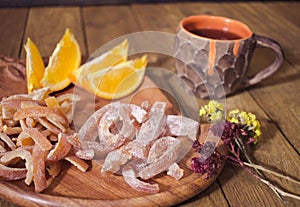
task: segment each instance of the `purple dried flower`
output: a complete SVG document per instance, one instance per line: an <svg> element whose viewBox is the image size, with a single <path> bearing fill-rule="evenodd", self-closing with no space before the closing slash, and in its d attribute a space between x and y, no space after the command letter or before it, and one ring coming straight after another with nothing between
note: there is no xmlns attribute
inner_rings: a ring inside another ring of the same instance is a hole
<svg viewBox="0 0 300 207"><path fill-rule="evenodd" d="M211 156L212 153L214 153L216 147L216 143L211 141L208 141L203 144L201 144L196 140L197 141L194 141L192 148L201 155L199 157L200 161L205 160L210 156Z"/></svg>
<svg viewBox="0 0 300 207"><path fill-rule="evenodd" d="M206 174L206 179L210 178L213 174L221 165L221 155L215 152L216 143L208 141L207 143L201 144L198 142L197 144L193 145L193 147L198 153L199 151L200 156L192 158L191 165L191 170L195 173L202 175Z"/></svg>
<svg viewBox="0 0 300 207"><path fill-rule="evenodd" d="M242 125L234 123L227 121L218 123L212 125L210 129L215 136L219 136L224 143L226 145L230 143L231 142L235 142L235 138L236 139L240 138L243 142L243 146L244 145L254 142L252 141L256 141L253 138L253 134L247 130L244 129Z"/></svg>
<svg viewBox="0 0 300 207"><path fill-rule="evenodd" d="M207 141L207 143L206 141L202 147L201 151L200 152L199 151L200 155L199 157L200 161L204 161L208 159L214 152L216 147L216 143L215 142Z"/></svg>
<svg viewBox="0 0 300 207"><path fill-rule="evenodd" d="M238 163L242 163L241 158L241 154L245 155L246 151L244 150L246 145L255 141L253 137L253 133L244 128L241 124L229 122L230 121L226 121L215 123L211 125L210 130L214 135L220 137L221 139L228 148L230 155L226 156L223 156L216 151L216 143L208 141L201 145L198 141L193 142L193 147L195 151L199 153L199 156L192 158L191 165L191 169L196 173L202 175L206 174L206 178L210 178L213 174L221 165L221 159L229 159Z"/></svg>

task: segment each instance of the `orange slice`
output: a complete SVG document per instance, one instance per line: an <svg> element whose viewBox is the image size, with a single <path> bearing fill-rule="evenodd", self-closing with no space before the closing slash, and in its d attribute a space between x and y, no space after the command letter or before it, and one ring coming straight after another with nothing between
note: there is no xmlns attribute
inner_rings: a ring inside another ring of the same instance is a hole
<svg viewBox="0 0 300 207"><path fill-rule="evenodd" d="M27 83L27 87L28 93L33 91L33 90L41 88L42 86L40 82L44 75L45 68L44 63L40 54L39 50L30 38L29 39L28 37L27 42L24 46L26 53L26 65Z"/></svg>
<svg viewBox="0 0 300 207"><path fill-rule="evenodd" d="M69 79L70 79L72 83L82 85L87 85L87 80L86 78L87 74L93 73L122 62L127 61L128 49L128 41L125 39L124 41L109 51L99 56L84 64L80 67L76 69L70 74L69 75Z"/></svg>
<svg viewBox="0 0 300 207"><path fill-rule="evenodd" d="M49 60L49 63L45 70L44 76L40 83L41 83L43 87L49 87L51 91L58 91L63 89L67 87L71 82L67 76L80 66L81 60L81 54L79 45L77 41L74 36L69 29L66 29L65 34L57 45Z"/></svg>
<svg viewBox="0 0 300 207"><path fill-rule="evenodd" d="M145 71L147 63L147 55L137 59L119 63L119 64L87 75L88 85L83 87L95 94L99 97L106 99L118 99L126 96L130 94L136 90L140 85L144 79Z"/></svg>

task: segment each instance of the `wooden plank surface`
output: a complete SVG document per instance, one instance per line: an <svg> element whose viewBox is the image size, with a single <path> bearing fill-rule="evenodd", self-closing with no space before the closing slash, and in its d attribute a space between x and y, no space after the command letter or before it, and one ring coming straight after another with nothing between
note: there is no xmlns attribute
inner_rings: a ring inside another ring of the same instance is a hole
<svg viewBox="0 0 300 207"><path fill-rule="evenodd" d="M15 9L9 8L5 9L0 9L0 26L1 30L0 47L0 54L12 57L19 57L20 50L22 47L22 42L24 33L24 29L26 28L28 9L24 8Z"/></svg>
<svg viewBox="0 0 300 207"><path fill-rule="evenodd" d="M260 142L251 149L251 154L256 162L296 178L300 178L300 162L299 155L300 147L297 128L300 122L299 117L300 112L299 103L300 98L298 90L300 85L299 76L300 67L299 20L299 11L300 4L296 2L248 3L190 3L126 5L120 6L58 7L43 7L15 9L0 9L0 28L2 32L0 40L0 53L16 57L24 57L23 44L28 36L37 44L43 56L50 56L56 44L63 34L66 27L70 27L78 39L83 55L87 56L106 43L120 36L139 31L153 30L174 33L180 18L195 14L209 14L225 16L238 19L248 24L256 33L274 38L283 46L287 60L279 71L262 83L243 92L226 99L226 104L230 109L237 108L255 113L262 121L263 135ZM212 186L198 196L178 206L291 206L299 206L300 202L292 199L287 199L284 205L268 187L238 168L227 164L219 178ZM273 54L266 50L260 50L255 53L251 66L252 74L273 61ZM150 63L174 71L173 62L169 58L153 55ZM284 189L300 194L299 187L291 183L276 179L272 176L266 175L270 179L281 184ZM183 93L171 82L168 88L179 95ZM1 201L2 206L16 206L5 201ZM200 106L206 101L198 100ZM167 87L167 83L161 83Z"/></svg>
<svg viewBox="0 0 300 207"><path fill-rule="evenodd" d="M250 152L255 162L262 165L277 171L285 173L295 178L299 177L300 161L298 153L296 152L283 136L274 123L268 121L269 117L265 113L253 100L252 96L246 93L242 97L238 96L234 96L226 99L226 103L230 109L238 108L241 110L249 111L256 114L260 121L261 119L263 135L257 145L254 145ZM291 199L286 199L286 204L282 203L268 187L249 175L248 173L239 169L235 168L231 165L227 165L224 169L223 173L219 177L220 182L229 202L233 206L251 206L255 205L276 206L295 206L299 205L299 202ZM283 182L283 187L292 191L293 192L298 192L298 187L287 183ZM272 180L274 178L266 174L267 177Z"/></svg>
<svg viewBox="0 0 300 207"><path fill-rule="evenodd" d="M297 139L296 131L292 123L299 123L299 119L295 115L294 111L299 102L299 97L297 89L300 87L296 77L292 83L290 77L300 75L287 62L280 71L266 81L255 88L255 92L250 89L251 97L247 93L242 93L237 96L229 97L226 101L228 106L237 108L246 107L243 109L257 113L261 112L260 117L265 125L263 129L266 134L253 152L254 157L259 163L270 167L273 166L278 170L289 173L295 177L299 177L299 155L289 143L279 129L274 124L267 124L269 119L278 121L278 117L282 117L280 126L283 126L284 132L290 133L289 140L293 140L294 145L299 142ZM212 4L200 5L196 4L183 6L180 7L186 15L197 14L199 10L209 14L227 16L245 21L254 31L272 37L283 43L284 49L287 54L287 59L292 62L298 61L295 49L300 44L290 44L297 38L294 32L298 30L292 23L288 24L292 31L289 38L283 37L286 34L281 32L286 25L283 17L277 15L276 18L272 18L272 12L264 4L258 3L241 3L237 4ZM223 190L231 206L285 206L274 195L274 193L261 183L249 177L247 173L232 168L232 166L226 166L224 171L219 178ZM271 62L272 58L266 51L260 51L253 60L252 68L261 67ZM287 81L283 83L276 80L279 75L285 76ZM298 201L289 200L287 205L294 206L300 205ZM268 27L261 23L262 21L261 17L268 22L271 21L272 27ZM291 185L290 189L294 192L299 192L296 186ZM289 103L290 108L282 103ZM290 158L281 155L286 153ZM282 153L278 154L279 146ZM297 87L290 87L294 83ZM263 114L264 110L268 114ZM293 98L290 94L294 94ZM287 123L291 123L291 127ZM294 161L297 166L294 166ZM262 107L263 111L259 108ZM276 24L280 22L280 25ZM248 193L249 191L254 193Z"/></svg>
<svg viewBox="0 0 300 207"><path fill-rule="evenodd" d="M62 171L54 180L49 187L39 194L34 192L33 186L27 186L22 180L11 182L0 181L0 195L5 198L18 204L26 206L72 206L76 207L87 206L127 206L140 207L141 205L150 206L167 206L179 203L199 193L212 184L220 172L222 168L219 168L217 172L207 180L197 174L193 173L189 170L190 166L190 159L199 153L189 150L182 160L178 163L185 172L183 178L177 181L173 177L160 175L150 179L159 185L160 189L159 193L150 193L140 192L128 186L123 177L117 174L108 174L104 176L100 174L101 164L104 160L99 159L91 161L89 170L84 173L79 170L74 166L70 166L70 163L62 162ZM131 103L141 104L145 100L149 100L150 104L156 101L163 101L167 103L167 113L176 114L176 110L171 103L155 85L150 79L146 77L143 82L139 91L131 98ZM98 107L110 103L110 101L100 100ZM225 153L226 149L221 144L219 150L221 153ZM198 139L202 143L206 137L205 133ZM127 103L126 98L119 101ZM5 74L1 74L1 78L6 78ZM82 113L85 109L79 109Z"/></svg>
<svg viewBox="0 0 300 207"><path fill-rule="evenodd" d="M300 27L299 14L299 12L300 6L298 2L266 2L266 6L270 8L274 13L279 13L282 18L283 16L286 20L291 22L297 26Z"/></svg>
<svg viewBox="0 0 300 207"><path fill-rule="evenodd" d="M161 31L170 33L175 34L178 22L184 17L178 8L174 8L167 4L154 5L150 4L146 4L144 5L133 5L133 9L137 20L141 26L143 31ZM227 206L227 202L225 196L224 196L220 187L216 181L213 185L205 191L210 192L208 196L200 196L196 199L191 199L187 201L182 205L186 206L196 206L200 205L212 207L217 206ZM156 62L151 65L167 70L174 71L174 62L172 58L162 59L166 62L161 61L160 59L165 57L158 54L156 54L157 56ZM162 87L169 89L176 98L185 97L188 95L180 93L175 89L178 88L178 82L167 81ZM182 100L183 107L187 108L189 103L187 100ZM156 79L160 80L165 80L165 74L161 73L163 74ZM213 191L210 189L214 189ZM217 198L219 199L212 199Z"/></svg>
<svg viewBox="0 0 300 207"><path fill-rule="evenodd" d="M27 17L28 9L22 9L24 8L20 9L0 9L0 26L2 33L1 31L0 46L0 54L7 56L14 57L16 58L19 57L20 49L22 46L22 40L24 32L24 28L26 27L26 21ZM16 207L16 205L9 202L1 199L0 204L1 207ZM1 74L3 72L1 68L0 70Z"/></svg>
<svg viewBox="0 0 300 207"><path fill-rule="evenodd" d="M121 36L129 34L135 32L139 31L139 27L136 22L134 15L131 10L129 6L95 6L91 7L83 7L83 16L85 24L85 28L87 37L87 43L88 51L90 55L94 53L97 49L101 47L105 44Z"/></svg>
<svg viewBox="0 0 300 207"><path fill-rule="evenodd" d="M274 25L270 31L264 27L260 26L257 30L261 33L267 36L270 34L274 39L279 41L282 46L285 53L285 57L286 59L282 67L271 77L267 79L257 86L254 87L250 92L254 98L267 113L272 121L284 132L283 134L298 152L300 152L300 144L297 133L295 129L300 120L297 114L300 114L299 104L300 96L298 89L300 85L299 74L300 66L299 68L300 58L299 59L300 49L298 44L292 44L297 41L300 30L293 22L286 18L284 10L280 12L284 15L278 15L277 19L271 18L267 19L271 25ZM255 70L259 70L266 66L272 62L272 56L268 50L258 51L250 67ZM250 6L265 12L263 18L274 15L274 12L278 12L275 14L282 14L276 10L272 10L268 5L262 4L253 4ZM292 32L288 32L288 37L284 34L285 29ZM258 24L258 21L251 23L252 25ZM245 8L244 4L240 9ZM282 111L279 114L278 111Z"/></svg>
<svg viewBox="0 0 300 207"><path fill-rule="evenodd" d="M284 17L285 16L280 14L285 12L284 11L278 12L273 10L265 4L257 3L253 3L245 4L241 3L228 5L229 6L233 6L236 8L233 13L235 16L239 15L241 20L245 22L246 24L253 25L253 30L258 34L273 38L279 42L285 51L285 55L287 60L296 64L300 61L299 55L300 53L300 49L297 44L292 43L297 42L300 29L294 22L290 21ZM242 15L236 11L247 11ZM256 12L258 11L264 11L262 12ZM264 20L262 24L262 19ZM276 18L272 17L276 16Z"/></svg>
<svg viewBox="0 0 300 207"><path fill-rule="evenodd" d="M1 30L0 47L0 55L8 56L14 58L19 58L21 51L23 47L22 41L23 41L24 30L26 27L27 22L26 22L28 14L28 9L0 9L0 26ZM9 81L14 85L19 85L19 87L23 89L20 91L18 87L13 87L13 88L9 86L8 80L2 80L0 83L0 88L5 89L1 95L6 96L17 91L26 93L26 85L23 81L26 77L24 68L16 67L12 67L9 71L7 67L0 67L0 73L9 73L11 77L16 77Z"/></svg>
<svg viewBox="0 0 300 207"><path fill-rule="evenodd" d="M248 206L259 205L276 206L274 205L285 206L273 195L275 194L263 184L253 179L249 179L249 175L244 172L240 172L238 169L232 170L232 166L226 166L225 171L220 177L220 183L228 201L231 206ZM276 166L278 170L284 169L294 177L299 177L299 155L285 139L278 129L270 124L265 129L265 131L273 131L277 136L274 137L268 133L269 137L266 136L266 139L271 139L273 142L264 140L260 143L265 147L260 150L255 151L254 157L261 164L269 166ZM263 4L258 3L254 4L249 7L248 4L234 4L230 5L224 4L199 4L196 3L192 4L185 4L177 5L172 9L173 13L176 13L176 9L179 7L183 14L178 16L187 16L202 13L227 16L245 21L255 29L252 30L264 31L256 26L258 22L252 22L248 19L239 12L232 12L235 11L241 11L247 8L253 12L255 9L260 8L262 12L266 9ZM257 97L253 98L244 92L236 96L230 97L227 101L227 105L238 108L245 107L245 110L256 112L261 110L256 101ZM280 155L275 157L272 155L276 155L277 146L280 142L280 151L289 154L289 158L284 158ZM299 120L292 119L297 116L293 116L285 120L287 122L292 121L299 124ZM281 159L295 160L296 166L291 163L280 161ZM260 101L271 103L271 99L267 100L266 98L261 96ZM298 96L294 96L290 102L297 104ZM145 14L141 8L143 6L137 6L136 12L140 11L144 16ZM287 47L290 45L286 44L288 52L292 52L295 46ZM147 18L139 18L147 25L149 17ZM263 115L265 122L268 120L268 115L261 111ZM254 60L259 62L262 65L267 64L261 61L262 58ZM297 193L297 187L295 186L289 189ZM268 58L267 63L271 62L272 58L269 54ZM168 19L167 13L160 19ZM291 206L298 205L289 200ZM268 105L264 105L266 111L268 111ZM269 89L275 94L276 90ZM300 143L295 141L298 138L294 138L294 143ZM265 53L264 52L260 52L259 56ZM266 151L269 156L264 156ZM296 132L295 127L291 131ZM255 193L248 194L249 190L250 191ZM257 15L261 13L258 9ZM279 34L276 39L280 39ZM254 63L252 67L257 67ZM286 94L285 98L290 95ZM151 10L155 10L155 8L151 8ZM291 29L295 29L293 25ZM272 38L276 38L275 34ZM280 107L284 109L282 105L276 109ZM267 36L267 31L264 32ZM281 92L284 93L284 88ZM271 147L276 145L276 148ZM278 30L283 29L279 27ZM256 21L259 21L257 17ZM244 183L239 185L238 183ZM288 100L282 99L279 100Z"/></svg>
<svg viewBox="0 0 300 207"><path fill-rule="evenodd" d="M81 49L82 56L87 56L84 33L82 27L80 7L36 7L29 10L28 20L26 30L24 36L24 45L28 36L37 46L42 56L49 57L52 53L57 44L60 40L64 34L66 28L70 28L73 34L75 35ZM25 57L25 52L26 51L22 50L21 57Z"/></svg>
<svg viewBox="0 0 300 207"><path fill-rule="evenodd" d="M82 54L86 56L86 49L83 36L84 34L81 29L81 23L80 8L69 7L65 8L54 7L52 8L41 8L21 9L1 9L0 15L2 15L0 28L2 32L7 30L8 33L3 36L1 35L1 51L7 51L0 54L16 57L21 56L21 58L25 58L25 52L22 45L25 44L26 38L29 37L35 42L40 51L42 56L47 56L51 55L57 43L63 35L66 28L69 27L74 33L81 47ZM14 207L18 205L2 200L1 200L0 206L7 207ZM13 53L8 51L13 50Z"/></svg>

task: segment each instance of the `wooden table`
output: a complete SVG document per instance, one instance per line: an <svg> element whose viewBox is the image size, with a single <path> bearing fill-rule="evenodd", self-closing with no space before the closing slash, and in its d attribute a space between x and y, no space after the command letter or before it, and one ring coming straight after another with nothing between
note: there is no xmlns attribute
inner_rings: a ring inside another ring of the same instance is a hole
<svg viewBox="0 0 300 207"><path fill-rule="evenodd" d="M104 44L122 35L140 31L162 31L174 34L179 21L184 17L195 14L209 14L225 16L238 19L248 24L251 29L259 34L274 38L281 44L284 50L286 59L280 70L267 80L236 95L228 97L226 102L229 109L237 108L255 113L261 121L263 134L258 144L253 147L252 156L257 163L299 179L300 175L300 140L299 136L300 114L300 92L300 45L299 41L300 27L300 2L279 2L219 3L175 3L119 5L59 7L7 8L0 8L0 54L8 56L25 58L25 53L23 46L28 36L37 44L42 55L49 56L67 27L71 29L79 42L83 56L87 57ZM264 184L252 177L246 172L237 167L226 164L218 179L206 190L197 196L179 205L180 206L208 206L219 207L230 206L234 207L267 206L300 206L300 201L289 198L285 198L283 202ZM266 50L261 49L255 52L251 67L254 71L267 65L273 60L273 54ZM290 182L285 181L266 174L269 179L279 184L282 188L300 195L300 187ZM162 67L173 67L172 64L159 59L155 61ZM1 199L1 206L16 206Z"/></svg>

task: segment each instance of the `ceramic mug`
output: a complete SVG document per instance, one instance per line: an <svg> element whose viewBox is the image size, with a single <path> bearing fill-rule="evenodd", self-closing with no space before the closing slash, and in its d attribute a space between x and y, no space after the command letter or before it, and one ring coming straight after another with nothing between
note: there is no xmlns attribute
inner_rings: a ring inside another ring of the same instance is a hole
<svg viewBox="0 0 300 207"><path fill-rule="evenodd" d="M279 44L273 39L255 34L243 23L239 21L225 17L205 15L188 16L181 21L177 30L174 49L175 64L177 73L186 83L191 91L198 97L203 98L220 98L260 82L271 75L281 67L284 57L283 52ZM253 77L249 77L248 72L250 62L254 51L258 47L266 47L274 50L276 57L273 63L259 72Z"/></svg>

